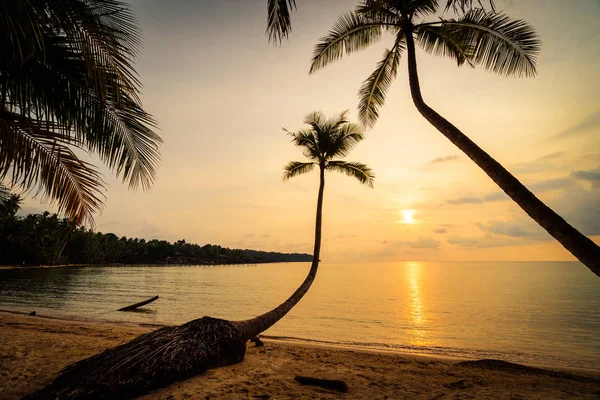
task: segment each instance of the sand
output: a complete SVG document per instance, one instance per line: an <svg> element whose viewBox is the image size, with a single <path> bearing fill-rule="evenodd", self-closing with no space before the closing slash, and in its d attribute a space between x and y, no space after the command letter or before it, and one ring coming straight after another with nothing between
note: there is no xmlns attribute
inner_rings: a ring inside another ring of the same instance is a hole
<svg viewBox="0 0 600 400"><path fill-rule="evenodd" d="M560 372L484 362L469 362L420 356L310 345L266 339L262 348L249 343L246 358L242 363L214 370L145 395L141 399L281 399L296 398L319 399L586 399L600 399L600 371L576 371ZM0 312L0 399L14 399L40 388L57 374L64 366L114 345L120 344L155 328L147 326L64 320ZM297 374L323 378L344 380L349 387L347 394L311 386L302 386L293 379Z"/></svg>

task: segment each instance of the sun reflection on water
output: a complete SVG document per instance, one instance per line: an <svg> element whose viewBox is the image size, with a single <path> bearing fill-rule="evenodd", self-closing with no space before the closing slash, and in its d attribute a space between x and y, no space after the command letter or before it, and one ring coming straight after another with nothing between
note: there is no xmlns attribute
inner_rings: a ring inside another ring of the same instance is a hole
<svg viewBox="0 0 600 400"><path fill-rule="evenodd" d="M422 267L421 263L415 262L408 262L405 266L409 289L409 305L412 327L411 331L413 338L413 345L423 345L428 344L426 337L426 331L427 319L426 310L423 304L422 297L422 288L421 273Z"/></svg>

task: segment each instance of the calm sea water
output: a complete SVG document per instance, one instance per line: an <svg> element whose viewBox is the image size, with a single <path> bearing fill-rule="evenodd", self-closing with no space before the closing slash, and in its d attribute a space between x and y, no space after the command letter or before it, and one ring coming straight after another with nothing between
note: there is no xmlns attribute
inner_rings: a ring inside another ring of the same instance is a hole
<svg viewBox="0 0 600 400"><path fill-rule="evenodd" d="M397 262L392 263L338 264L322 263L315 283L303 300L283 320L267 331L267 335L354 346L443 355L479 358L498 358L510 361L600 369L600 279L579 263L557 262L436 263L432 262ZM274 307L287 298L302 281L309 268L309 263L259 265L255 267L90 267L16 270L0 270L0 309L31 311L52 316L161 324L178 324L207 315L233 320L253 317ZM115 312L119 308L159 294L160 299L137 312Z"/></svg>

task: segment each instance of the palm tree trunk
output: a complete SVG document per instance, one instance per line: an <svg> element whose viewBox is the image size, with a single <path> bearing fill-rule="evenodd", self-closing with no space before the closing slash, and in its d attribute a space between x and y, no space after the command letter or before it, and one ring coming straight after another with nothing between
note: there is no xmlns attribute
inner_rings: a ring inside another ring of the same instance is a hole
<svg viewBox="0 0 600 400"><path fill-rule="evenodd" d="M568 223L550 208L541 201L516 178L488 154L466 136L462 132L425 103L421 93L417 69L415 46L412 32L407 31L406 37L407 45L409 80L413 102L420 113L436 128L480 167L489 177L533 219L577 258L599 277L600 275L600 247Z"/></svg>
<svg viewBox="0 0 600 400"><path fill-rule="evenodd" d="M283 303L274 309L266 313L251 319L243 321L237 321L233 322L234 326L241 332L243 337L246 341L255 337L259 334L265 331L286 315L301 299L306 293L315 279L319 263L321 240L322 212L324 187L325 183L324 174L325 170L323 165L320 169L320 185L318 194L315 229L315 238L312 264L309 273L303 282L295 292Z"/></svg>

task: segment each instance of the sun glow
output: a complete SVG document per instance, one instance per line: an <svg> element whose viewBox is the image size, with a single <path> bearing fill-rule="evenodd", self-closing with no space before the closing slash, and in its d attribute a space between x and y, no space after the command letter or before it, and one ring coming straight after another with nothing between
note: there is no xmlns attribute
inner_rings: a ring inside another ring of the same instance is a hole
<svg viewBox="0 0 600 400"><path fill-rule="evenodd" d="M402 210L402 214L403 218L402 223L411 224L412 224L415 222L414 217L415 211L410 209L404 209L406 210Z"/></svg>

